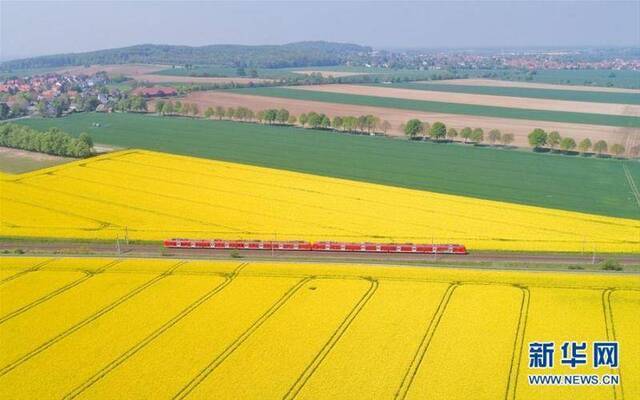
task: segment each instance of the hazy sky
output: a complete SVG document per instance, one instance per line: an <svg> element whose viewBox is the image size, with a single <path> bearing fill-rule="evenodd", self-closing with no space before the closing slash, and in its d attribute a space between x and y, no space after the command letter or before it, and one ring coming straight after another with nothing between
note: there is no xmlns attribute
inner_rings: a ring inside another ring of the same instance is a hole
<svg viewBox="0 0 640 400"><path fill-rule="evenodd" d="M321 40L351 42L379 47L498 47L521 46L621 45L640 45L640 1L568 2L491 1L381 2L326 2L313 1L279 2L263 1L255 2L85 1L67 2L51 1L37 2L0 0L0 57L6 59L36 55L83 51L145 43L200 45L226 43L253 44L276 44L305 40Z"/></svg>

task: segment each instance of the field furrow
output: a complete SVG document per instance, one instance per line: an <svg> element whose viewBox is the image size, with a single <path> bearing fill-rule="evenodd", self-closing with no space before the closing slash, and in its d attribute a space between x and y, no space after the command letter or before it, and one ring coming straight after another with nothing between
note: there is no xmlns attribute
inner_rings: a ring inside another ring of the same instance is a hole
<svg viewBox="0 0 640 400"><path fill-rule="evenodd" d="M409 364L447 286L446 284L382 281L374 296L325 360L302 388L297 398L306 399L328 398L333 399L352 399L355 392L363 398L380 399L391 399L400 385L403 373Z"/></svg>
<svg viewBox="0 0 640 400"><path fill-rule="evenodd" d="M214 360L218 358L231 344L247 330L285 294L299 280L288 278L277 278L241 277L234 280L223 292L200 307L144 349L130 358L126 363L108 374L80 394L78 398L143 398L148 391L148 387L153 386L155 396L159 398L170 398L175 395ZM159 381L155 378L159 373L167 378ZM189 341L185 343L184 337L190 337Z"/></svg>
<svg viewBox="0 0 640 400"><path fill-rule="evenodd" d="M72 327L95 314L98 310L102 309L150 279L147 274L128 274L124 275L103 273L96 276L82 285L77 286L29 311L0 325L0 340L3 344L3 350L0 354L0 368L3 368L34 351L42 344L52 340ZM39 326L38 330L33 328Z"/></svg>
<svg viewBox="0 0 640 400"><path fill-rule="evenodd" d="M54 297L58 293L64 292L66 288L78 281L87 277L85 273L76 271L62 272L34 271L25 274L18 278L7 282L0 287L0 324L5 321L50 297Z"/></svg>
<svg viewBox="0 0 640 400"><path fill-rule="evenodd" d="M561 364L561 344L566 341L573 341L590 343L594 341L607 341L607 336L601 290L542 288L530 288L530 301L524 338L524 343L515 397L520 400L547 398L575 400L606 399L613 399L613 388L608 386L529 386L527 376L531 374L550 373L551 370L542 370L529 368L529 342L555 342L555 348L553 374L587 374L594 373L591 364L579 365L574 369L565 364ZM587 351L592 351L590 345ZM626 362L632 363L627 358Z"/></svg>
<svg viewBox="0 0 640 400"><path fill-rule="evenodd" d="M341 324L345 318L367 292L371 283L365 280L339 280L317 279L308 282L274 315L268 320L217 368L205 379L190 392L186 394L186 398L227 399L250 398L275 399L284 397L289 389L304 372ZM242 382L248 376L252 376L252 385L247 385Z"/></svg>
<svg viewBox="0 0 640 400"><path fill-rule="evenodd" d="M575 273L475 270L466 268L420 267L342 264L215 261L183 261L164 259L48 258L0 257L0 271L26 272L0 287L29 286L11 293L12 304L33 303L30 288L37 292L45 274L49 282L90 271L92 277L0 324L0 398L15 399L77 398L88 399L172 398L239 399L449 399L635 399L639 391L640 339L638 312L640 305L640 281L634 275L613 273ZM532 374L621 374L621 386L531 386L526 377ZM620 344L620 368L593 368L590 351L594 341L617 340ZM547 370L529 368L528 346L532 341L552 341L555 345L554 367ZM561 342L575 340L589 343L589 363L574 369L561 364Z"/></svg>
<svg viewBox="0 0 640 400"><path fill-rule="evenodd" d="M509 373L523 295L519 288L505 286L461 285L453 293L415 374L406 392L405 399L485 399L489 400L503 398L507 390ZM464 382L461 388L458 382Z"/></svg>
<svg viewBox="0 0 640 400"><path fill-rule="evenodd" d="M16 399L51 398L64 396L123 353L199 298L220 285L225 280L220 277L180 276L168 276L103 317L97 319L0 377L0 397ZM65 274L60 271L55 274Z"/></svg>
<svg viewBox="0 0 640 400"><path fill-rule="evenodd" d="M623 290L611 292L609 299L612 316L613 330L614 336L612 339L621 342L621 347L620 351L621 356L619 372L621 376L621 391L625 399L633 399L640 398L640 291Z"/></svg>

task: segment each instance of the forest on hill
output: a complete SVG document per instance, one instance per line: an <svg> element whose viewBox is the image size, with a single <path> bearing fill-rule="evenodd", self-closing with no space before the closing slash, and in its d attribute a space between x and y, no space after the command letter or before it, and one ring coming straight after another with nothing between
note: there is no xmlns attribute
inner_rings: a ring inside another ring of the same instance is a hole
<svg viewBox="0 0 640 400"><path fill-rule="evenodd" d="M195 47L187 46L145 44L127 47L78 53L51 55L8 61L0 64L0 70L43 68L99 64L127 64L131 63L181 65L213 65L233 67L283 68L290 67L322 66L343 64L352 57L370 52L372 48L354 44L317 41L291 43L282 45L211 45Z"/></svg>

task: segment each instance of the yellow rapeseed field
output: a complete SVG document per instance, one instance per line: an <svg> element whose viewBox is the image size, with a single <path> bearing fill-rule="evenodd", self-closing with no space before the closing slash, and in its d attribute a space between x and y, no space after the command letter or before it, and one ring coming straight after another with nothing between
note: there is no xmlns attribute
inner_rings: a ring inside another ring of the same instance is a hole
<svg viewBox="0 0 640 400"><path fill-rule="evenodd" d="M0 281L0 302L23 306L22 311L0 321L0 399L143 399L387 399L576 399L640 399L640 277L620 274L494 271L444 268L295 263L263 263L138 259L26 258L0 257L0 271L9 271L11 279ZM589 365L572 368L558 364L550 373L618 374L622 380L618 386L529 386L528 375L541 372L529 368L528 342L551 341L559 344L565 340L591 341L618 340L620 347L619 368L595 370ZM71 287L68 282L87 272L90 277Z"/></svg>
<svg viewBox="0 0 640 400"><path fill-rule="evenodd" d="M251 166L136 150L114 153L26 174L0 177L0 235L15 237L55 237L59 238L160 240L173 237L247 239L276 239L461 243L472 249L607 252L640 252L640 221L599 216L399 188Z"/></svg>

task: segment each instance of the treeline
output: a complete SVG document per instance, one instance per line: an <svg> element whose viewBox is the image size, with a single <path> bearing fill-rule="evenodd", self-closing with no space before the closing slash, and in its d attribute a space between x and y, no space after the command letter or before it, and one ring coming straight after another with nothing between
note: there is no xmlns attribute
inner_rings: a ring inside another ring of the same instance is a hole
<svg viewBox="0 0 640 400"><path fill-rule="evenodd" d="M601 156L607 153L617 157L622 156L626 150L625 146L619 143L615 143L610 146L605 140L599 140L594 143L588 138L583 139L578 144L572 137L563 137L556 131L547 132L540 128L535 128L528 136L529 143L536 151L545 150L555 151L558 149L567 152L577 151L584 155L591 152ZM629 149L629 155L633 157L640 155L640 145L635 145Z"/></svg>
<svg viewBox="0 0 640 400"><path fill-rule="evenodd" d="M144 112L148 111L146 99L143 96L138 95L134 96L125 96L115 102L113 109L117 111L130 112Z"/></svg>
<svg viewBox="0 0 640 400"><path fill-rule="evenodd" d="M336 65L345 64L353 55L370 52L372 48L353 44L337 43L317 41L319 42L302 42L279 45L260 45L256 46L236 45L214 45L194 47L189 46L157 45L146 44L120 48L78 53L52 55L9 61L2 64L0 70L5 71L20 69L43 68L82 65L105 64L128 64L132 63L182 65L219 65L229 67L251 67L274 68Z"/></svg>
<svg viewBox="0 0 640 400"><path fill-rule="evenodd" d="M484 129L478 128L464 127L459 131L453 127L447 128L445 124L441 122L434 122L433 124L417 119L411 119L402 126L404 133L412 140L429 138L435 141L440 141L445 140L454 141L462 139L464 143L479 143L488 142L493 145L498 143L508 147L514 140L514 135L511 133L503 133L497 129L492 129L485 135Z"/></svg>
<svg viewBox="0 0 640 400"><path fill-rule="evenodd" d="M447 128L445 124L441 122L428 123L417 119L413 119L402 125L403 132L412 140L423 140L427 138L437 142L446 140L451 141L460 141L475 144L488 143L492 145L500 144L508 147L514 140L514 135L510 133L504 133L497 129L492 129L485 134L485 129L466 127L459 131L454 128ZM599 140L594 143L587 137L578 143L571 137L562 137L557 131L547 132L537 127L528 136L528 140L534 151L559 151L570 153L577 151L585 156L591 152L599 156L609 153L614 156L619 157L625 154L626 149L622 144L616 143L610 146L605 140ZM640 154L640 144L629 149L629 156L636 157Z"/></svg>
<svg viewBox="0 0 640 400"><path fill-rule="evenodd" d="M178 100L174 102L170 101L159 100L155 102L155 112L162 115L182 115L186 116L191 115L195 116L199 114L199 109L196 103L183 103Z"/></svg>
<svg viewBox="0 0 640 400"><path fill-rule="evenodd" d="M286 125L297 125L305 128L333 130L342 132L374 134L379 133L385 134L393 127L389 122L373 115L348 116L335 116L331 118L325 114L312 111L307 113L303 113L298 116L291 114L289 110L283 108L254 111L246 107L230 107L217 106L206 108L202 114L206 118L211 118L271 124ZM200 110L197 104L159 100L155 104L155 112L162 115L199 116Z"/></svg>
<svg viewBox="0 0 640 400"><path fill-rule="evenodd" d="M58 128L52 128L46 131L38 131L29 127L16 124L6 123L0 125L0 146L44 153L52 155L60 156L81 158L91 155L93 146L93 142L90 136L86 133L82 133L76 138Z"/></svg>

